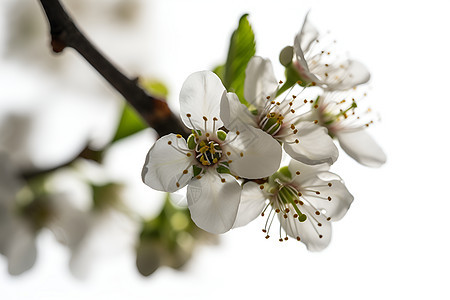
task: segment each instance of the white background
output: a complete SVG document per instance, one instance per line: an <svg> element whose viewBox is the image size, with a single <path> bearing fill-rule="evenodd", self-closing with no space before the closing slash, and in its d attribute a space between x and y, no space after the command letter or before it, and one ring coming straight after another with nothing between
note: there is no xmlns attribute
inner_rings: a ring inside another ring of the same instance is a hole
<svg viewBox="0 0 450 300"><path fill-rule="evenodd" d="M262 1L160 0L145 4L140 28L126 42L115 39L120 35L103 14L92 31L87 24L80 24L102 50L131 75L144 74L160 78L169 85L171 106L177 110L177 94L185 78L194 71L212 68L225 59L229 37L242 13L249 13L257 41L257 54L272 59L276 66L279 50L293 41L307 11L311 9L311 22L324 31L330 29L342 47L348 49L351 56L365 62L372 74L370 100L383 119L370 130L387 154L388 162L381 169L370 169L359 165L342 153L332 170L343 177L355 200L346 217L333 226L333 240L327 249L319 253L308 253L303 245L292 241L285 243L265 239L261 230L264 220L260 218L248 226L223 235L219 246L200 248L183 272L162 268L149 278L143 278L136 271L131 247L97 263L88 278L82 281L73 278L67 269L68 252L56 243L50 233L44 231L39 242L39 256L35 269L19 277L8 277L4 258L0 258L0 299L271 299L283 297L297 299L448 299L450 294L448 286L450 265L449 224L450 195L446 192L450 183L449 171L448 120L450 101L448 91L450 46L448 32L450 25L448 1ZM0 92L3 104L10 99L21 99L39 88L31 84L38 74L38 67L14 64L5 56L0 63L0 87L8 93ZM90 78L89 86L98 86L105 91L109 88L87 67L73 67ZM84 61L69 51L61 56L69 57L74 65L83 65ZM150 141L140 143L135 155L146 155ZM24 82L30 83L29 92L21 90ZM282 68L276 67L277 77L283 78ZM138 170L140 162L138 158L135 165L125 165ZM63 76L55 85L65 85ZM2 36L9 29L3 23ZM5 14L6 1L0 8ZM111 89L110 98L117 97ZM37 16L41 11L35 4ZM73 116L74 123L79 116Z"/></svg>

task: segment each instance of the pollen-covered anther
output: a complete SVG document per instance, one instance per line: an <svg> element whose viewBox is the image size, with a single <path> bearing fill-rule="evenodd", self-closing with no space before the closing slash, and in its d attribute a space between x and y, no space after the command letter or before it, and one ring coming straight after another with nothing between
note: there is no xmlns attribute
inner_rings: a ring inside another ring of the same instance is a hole
<svg viewBox="0 0 450 300"><path fill-rule="evenodd" d="M290 127L293 131L295 129L295 125L293 124L292 123Z"/></svg>
<svg viewBox="0 0 450 300"><path fill-rule="evenodd" d="M183 169L183 174L187 174L188 172L189 171L185 169L184 171Z"/></svg>
<svg viewBox="0 0 450 300"><path fill-rule="evenodd" d="M243 157L244 155L244 153L242 151L240 154L240 157Z"/></svg>
<svg viewBox="0 0 450 300"><path fill-rule="evenodd" d="M280 213L280 209L276 208L278 209L275 209L276 214L277 213Z"/></svg>
<svg viewBox="0 0 450 300"><path fill-rule="evenodd" d="M319 121L318 120L314 120L314 124L318 124Z"/></svg>
<svg viewBox="0 0 450 300"><path fill-rule="evenodd" d="M259 187L262 191L264 189L264 185L260 185Z"/></svg>
<svg viewBox="0 0 450 300"><path fill-rule="evenodd" d="M238 131L236 131L236 135L239 135L241 133Z"/></svg>
<svg viewBox="0 0 450 300"><path fill-rule="evenodd" d="M187 154L186 152L186 155L187 157L191 157L192 154L188 152Z"/></svg>
<svg viewBox="0 0 450 300"><path fill-rule="evenodd" d="M266 99L268 100L272 97L269 96L267 96Z"/></svg>
<svg viewBox="0 0 450 300"><path fill-rule="evenodd" d="M168 141L168 145L171 145L172 143L172 141Z"/></svg>
<svg viewBox="0 0 450 300"><path fill-rule="evenodd" d="M177 134L176 136L177 138L181 138L183 137L179 134Z"/></svg>

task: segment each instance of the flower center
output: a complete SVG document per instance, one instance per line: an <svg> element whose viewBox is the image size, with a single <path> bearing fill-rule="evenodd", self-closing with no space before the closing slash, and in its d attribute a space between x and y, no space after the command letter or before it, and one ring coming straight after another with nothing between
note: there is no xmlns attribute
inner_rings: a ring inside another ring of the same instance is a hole
<svg viewBox="0 0 450 300"><path fill-rule="evenodd" d="M196 145L195 149L196 155L196 159L204 166L210 166L215 164L219 162L222 156L222 150L220 146L217 142L211 140L209 141L202 140Z"/></svg>
<svg viewBox="0 0 450 300"><path fill-rule="evenodd" d="M261 127L263 131L267 132L268 134L273 135L277 133L283 123L284 116L279 113L275 112L271 112L264 116L264 117L261 123Z"/></svg>

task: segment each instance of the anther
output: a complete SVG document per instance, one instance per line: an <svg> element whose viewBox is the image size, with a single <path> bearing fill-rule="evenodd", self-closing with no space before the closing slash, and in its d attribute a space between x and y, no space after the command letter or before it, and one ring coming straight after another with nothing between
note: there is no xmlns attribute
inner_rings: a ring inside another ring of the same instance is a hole
<svg viewBox="0 0 450 300"><path fill-rule="evenodd" d="M231 152L228 152L226 153L228 157L229 156L231 155Z"/></svg>
<svg viewBox="0 0 450 300"><path fill-rule="evenodd" d="M177 181L176 183L176 186L179 187L180 187L180 185Z"/></svg>
<svg viewBox="0 0 450 300"><path fill-rule="evenodd" d="M331 187L332 185L332 183L328 183L328 186Z"/></svg>
<svg viewBox="0 0 450 300"><path fill-rule="evenodd" d="M318 191L314 192L318 195L320 194L320 191Z"/></svg>
<svg viewBox="0 0 450 300"><path fill-rule="evenodd" d="M319 235L319 238L323 238L323 236L321 235Z"/></svg>
<svg viewBox="0 0 450 300"><path fill-rule="evenodd" d="M279 211L281 210L277 208L275 211L277 213L281 212Z"/></svg>
<svg viewBox="0 0 450 300"><path fill-rule="evenodd" d="M317 124L318 122L318 120L314 120L314 123Z"/></svg>
<svg viewBox="0 0 450 300"><path fill-rule="evenodd" d="M296 171L296 175L300 175L300 171Z"/></svg>
<svg viewBox="0 0 450 300"><path fill-rule="evenodd" d="M191 117L191 114L190 115L189 113L185 115L189 118Z"/></svg>
<svg viewBox="0 0 450 300"><path fill-rule="evenodd" d="M203 120L206 121L208 120L206 116L203 116Z"/></svg>
<svg viewBox="0 0 450 300"><path fill-rule="evenodd" d="M329 195L327 199L330 201L332 200L332 199Z"/></svg>
<svg viewBox="0 0 450 300"><path fill-rule="evenodd" d="M320 212L318 211L315 212L316 215L320 215Z"/></svg>
<svg viewBox="0 0 450 300"><path fill-rule="evenodd" d="M183 170L183 174L187 174L188 172L188 170Z"/></svg>
<svg viewBox="0 0 450 300"><path fill-rule="evenodd" d="M262 191L264 189L264 185L260 185L259 189L260 188Z"/></svg>
<svg viewBox="0 0 450 300"><path fill-rule="evenodd" d="M241 133L238 131L236 131L236 135L239 135Z"/></svg>
<svg viewBox="0 0 450 300"><path fill-rule="evenodd" d="M265 236L266 240L267 239L271 237L268 235Z"/></svg>
<svg viewBox="0 0 450 300"><path fill-rule="evenodd" d="M266 99L268 100L272 97L269 96L267 96Z"/></svg>
<svg viewBox="0 0 450 300"><path fill-rule="evenodd" d="M179 134L177 134L176 136L177 138L181 138L183 137Z"/></svg>
<svg viewBox="0 0 450 300"><path fill-rule="evenodd" d="M244 156L243 152L241 152L240 155L242 158Z"/></svg>
<svg viewBox="0 0 450 300"><path fill-rule="evenodd" d="M187 157L189 157L193 154L190 153L186 153Z"/></svg>
<svg viewBox="0 0 450 300"><path fill-rule="evenodd" d="M221 182L224 183L227 181L223 178L221 178Z"/></svg>
<svg viewBox="0 0 450 300"><path fill-rule="evenodd" d="M299 236L296 237L297 241L300 241L301 240Z"/></svg>
<svg viewBox="0 0 450 300"><path fill-rule="evenodd" d="M168 141L168 145L171 145L172 143L172 141Z"/></svg>

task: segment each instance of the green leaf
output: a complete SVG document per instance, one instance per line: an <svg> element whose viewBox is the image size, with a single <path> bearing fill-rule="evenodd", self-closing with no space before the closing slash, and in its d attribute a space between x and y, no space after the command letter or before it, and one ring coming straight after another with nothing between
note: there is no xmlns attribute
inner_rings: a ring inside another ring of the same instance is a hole
<svg viewBox="0 0 450 300"><path fill-rule="evenodd" d="M224 85L228 91L236 93L242 103L247 105L248 104L244 97L244 90L245 70L250 59L255 55L256 49L255 37L251 26L247 18L249 14L245 14L240 18L238 28L233 33L231 37L227 60L223 71L221 65L215 69L217 75L222 78Z"/></svg>
<svg viewBox="0 0 450 300"><path fill-rule="evenodd" d="M132 107L127 104L125 104L123 109L121 118L115 135L112 141L112 143L136 133L148 127L143 120Z"/></svg>
<svg viewBox="0 0 450 300"><path fill-rule="evenodd" d="M122 113L122 115L117 128L116 133L111 143L113 143L121 139L125 138L134 134L148 127L146 123L142 118L132 107L125 103ZM168 94L168 90L166 86L161 82L157 80L139 79L139 84L147 91L151 94L157 97L162 98L166 98Z"/></svg>

